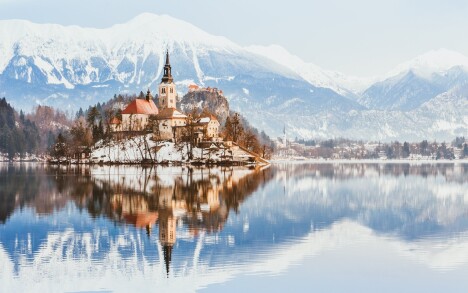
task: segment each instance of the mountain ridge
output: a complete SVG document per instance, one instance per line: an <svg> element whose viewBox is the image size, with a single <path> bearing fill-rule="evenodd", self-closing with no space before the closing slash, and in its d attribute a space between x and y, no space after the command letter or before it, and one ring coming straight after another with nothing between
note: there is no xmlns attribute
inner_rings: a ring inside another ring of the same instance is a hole
<svg viewBox="0 0 468 293"><path fill-rule="evenodd" d="M281 135L284 125L290 131L289 135L304 138L321 138L344 137L371 140L387 140L413 138L449 139L449 135L468 132L467 111L444 112L444 108L427 110L424 105L442 94L453 95L453 88L462 88L468 80L468 58L458 53L446 50L433 51L397 66L395 70L380 78L365 79L346 76L303 61L280 46L240 46L224 37L211 35L189 23L165 15L161 16L145 13L127 22L102 29L34 23L20 20L1 20L0 26L0 95L7 97L16 108L30 109L36 104L45 104L72 111L108 99L117 93L137 93L148 88L155 91L161 77L165 51L169 50L173 64L173 73L181 97L186 91L186 86L193 83L223 89L233 110L243 113L257 128L266 130L270 136ZM414 122L420 119L430 123L442 118L449 126L453 119L459 121L457 130L446 134L430 130ZM434 117L433 121L428 120L427 111ZM468 96L468 91L456 95ZM408 114L416 116L408 120Z"/></svg>

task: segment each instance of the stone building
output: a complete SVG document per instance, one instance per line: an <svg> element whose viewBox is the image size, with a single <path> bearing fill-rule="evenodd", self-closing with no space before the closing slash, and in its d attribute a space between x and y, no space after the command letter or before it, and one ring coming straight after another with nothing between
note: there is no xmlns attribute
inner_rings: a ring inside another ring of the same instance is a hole
<svg viewBox="0 0 468 293"><path fill-rule="evenodd" d="M210 115L203 115L195 121L195 131L200 134L203 138L208 139L214 139L219 137L219 130L220 124L217 118L213 115L209 114Z"/></svg>
<svg viewBox="0 0 468 293"><path fill-rule="evenodd" d="M156 116L158 123L158 128L155 132L155 139L174 139L174 136L177 135L177 129L180 129L186 126L187 116L181 112L176 108L177 98L176 86L173 80L168 51L166 54L166 62L164 68L164 73L159 88L159 112Z"/></svg>

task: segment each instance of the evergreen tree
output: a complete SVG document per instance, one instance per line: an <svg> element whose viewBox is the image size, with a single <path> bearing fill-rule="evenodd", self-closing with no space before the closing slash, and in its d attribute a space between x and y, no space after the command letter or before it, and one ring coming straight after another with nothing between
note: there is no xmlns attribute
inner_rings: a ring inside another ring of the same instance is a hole
<svg viewBox="0 0 468 293"><path fill-rule="evenodd" d="M7 153L11 160L16 154L23 156L26 152L31 153L36 150L38 143L39 145L40 138L38 130L35 124L29 120L25 118L24 112L20 111L19 115L17 113L7 102L5 98L0 100L0 127L1 131L0 138L0 152ZM19 117L19 121L14 120L17 115Z"/></svg>
<svg viewBox="0 0 468 293"><path fill-rule="evenodd" d="M62 133L58 133L60 134L57 137L56 142L53 149L53 155L57 158L64 157L68 157L69 152L68 145L68 144L63 134Z"/></svg>
<svg viewBox="0 0 468 293"><path fill-rule="evenodd" d="M8 128L13 129L15 126L15 114L14 110L7 102L5 98L0 99L0 126L6 125Z"/></svg>
<svg viewBox="0 0 468 293"><path fill-rule="evenodd" d="M49 130L47 134L46 144L46 148L49 149L53 146L55 141L55 137L52 131Z"/></svg>
<svg viewBox="0 0 468 293"><path fill-rule="evenodd" d="M92 143L91 135L89 131L85 126L84 119L82 118L75 122L70 131L72 143L73 146L81 147L84 146L89 147Z"/></svg>
<svg viewBox="0 0 468 293"><path fill-rule="evenodd" d="M87 122L90 128L93 129L96 124L97 120L100 118L100 114L98 109L97 106L94 106L89 109L87 116Z"/></svg>
<svg viewBox="0 0 468 293"><path fill-rule="evenodd" d="M103 139L104 137L104 129L103 124L101 119L98 124L98 135L97 140Z"/></svg>
<svg viewBox="0 0 468 293"><path fill-rule="evenodd" d="M429 154L429 144L427 140L423 140L420 144L420 151L421 155L426 156L430 155Z"/></svg>
<svg viewBox="0 0 468 293"><path fill-rule="evenodd" d="M118 109L116 113L115 117L121 121L122 121L122 109Z"/></svg>
<svg viewBox="0 0 468 293"><path fill-rule="evenodd" d="M225 140L233 140L233 125L232 125L230 117L228 116L226 119L225 125L224 128L224 136Z"/></svg>
<svg viewBox="0 0 468 293"><path fill-rule="evenodd" d="M454 155L447 147L445 142L441 144L437 150L437 154L436 158L439 159L454 159Z"/></svg>
<svg viewBox="0 0 468 293"><path fill-rule="evenodd" d="M20 110L20 116L19 114L20 120L23 124L25 120L25 118L24 114L22 110Z"/></svg>
<svg viewBox="0 0 468 293"><path fill-rule="evenodd" d="M76 119L79 119L80 117L84 117L84 113L82 108L80 107L79 111L76 113Z"/></svg>
<svg viewBox="0 0 468 293"><path fill-rule="evenodd" d="M465 142L465 137L456 137L454 141L452 142L452 146L456 147L460 149L462 149Z"/></svg>
<svg viewBox="0 0 468 293"><path fill-rule="evenodd" d="M408 142L404 142L402 152L402 157L404 158L408 158L410 154L410 146Z"/></svg>
<svg viewBox="0 0 468 293"><path fill-rule="evenodd" d="M385 152L388 159L393 159L394 157L394 152L392 147L390 146L386 146L386 148Z"/></svg>
<svg viewBox="0 0 468 293"><path fill-rule="evenodd" d="M324 141L320 143L321 147L333 149L334 148L336 143L335 143L333 139L329 139L329 140Z"/></svg>
<svg viewBox="0 0 468 293"><path fill-rule="evenodd" d="M241 122L240 115L237 113L233 113L235 114L231 117L232 133L232 138L234 142L237 142L239 138L240 137L241 137L244 132L244 129Z"/></svg>

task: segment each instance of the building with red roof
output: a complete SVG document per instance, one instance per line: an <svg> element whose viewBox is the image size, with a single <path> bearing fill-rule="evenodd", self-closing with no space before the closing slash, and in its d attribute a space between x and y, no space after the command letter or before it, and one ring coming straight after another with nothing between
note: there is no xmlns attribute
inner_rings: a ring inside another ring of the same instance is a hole
<svg viewBox="0 0 468 293"><path fill-rule="evenodd" d="M142 131L147 129L151 114L155 116L160 112L153 101L153 98L149 89L145 99L136 99L129 104L122 112L122 118L121 125L120 129L124 131Z"/></svg>
<svg viewBox="0 0 468 293"><path fill-rule="evenodd" d="M121 126L122 128L122 122L116 117L115 117L110 120L109 125L111 132L115 132L122 131Z"/></svg>
<svg viewBox="0 0 468 293"><path fill-rule="evenodd" d="M187 123L187 116L177 109L177 98L176 86L173 80L169 56L169 52L166 52L166 60L163 75L158 92L158 108L155 104L149 88L145 99L134 99L122 112L122 120L115 118L110 121L110 127L112 132L140 132L150 129L149 124L152 120L158 124L151 127L154 132L154 140L173 140L182 135ZM218 136L220 124L216 117L212 115L205 115L194 122L201 139L206 138L213 139L218 139ZM196 91L201 90L198 85L193 84L189 86L189 91ZM218 91L218 89L207 88L202 90ZM153 115L154 120L150 119Z"/></svg>
<svg viewBox="0 0 468 293"><path fill-rule="evenodd" d="M195 84L192 84L188 86L188 90L189 92L193 92L199 90L200 88L199 86Z"/></svg>

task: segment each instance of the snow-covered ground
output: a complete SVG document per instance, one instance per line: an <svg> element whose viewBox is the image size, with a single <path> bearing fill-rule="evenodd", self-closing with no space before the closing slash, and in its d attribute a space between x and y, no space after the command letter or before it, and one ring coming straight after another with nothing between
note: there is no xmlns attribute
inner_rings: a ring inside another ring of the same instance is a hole
<svg viewBox="0 0 468 293"><path fill-rule="evenodd" d="M224 156L231 156L236 161L244 161L250 159L251 155L237 148L225 148L219 144L213 144L208 148L192 148L192 160L189 159L190 147L188 143L184 143L176 144L172 142L156 142L151 139L151 134L148 135L138 136L118 141L113 141L109 143L98 142L92 152L91 157L91 162L98 163L122 163L127 164L138 163L149 160L161 163L180 163L194 161L200 161L204 162L209 161L216 163L222 161Z"/></svg>
<svg viewBox="0 0 468 293"><path fill-rule="evenodd" d="M47 156L43 155L32 154L26 153L21 158L19 154L15 155L12 160L15 162L44 162L47 160ZM8 154L4 153L0 153L0 162L10 162Z"/></svg>

